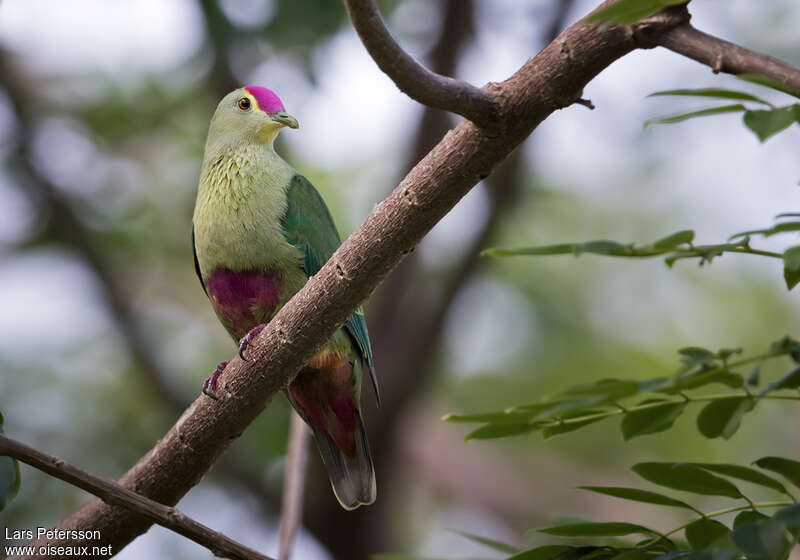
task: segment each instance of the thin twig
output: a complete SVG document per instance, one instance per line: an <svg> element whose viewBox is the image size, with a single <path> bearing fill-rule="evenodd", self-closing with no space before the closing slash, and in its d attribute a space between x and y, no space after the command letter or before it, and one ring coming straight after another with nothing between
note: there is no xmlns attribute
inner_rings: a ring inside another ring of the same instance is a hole
<svg viewBox="0 0 800 560"><path fill-rule="evenodd" d="M304 480L308 456L308 444L310 432L302 419L295 411L291 411L286 468L284 480L280 529L279 534L279 547L278 560L289 560L293 541L300 526L302 517Z"/></svg>
<svg viewBox="0 0 800 560"><path fill-rule="evenodd" d="M687 22L665 33L659 35L656 41L659 45L709 66L716 73L721 72L735 75L744 74L752 74L767 77L794 91L800 97L800 69L772 57L748 49L700 31Z"/></svg>
<svg viewBox="0 0 800 560"><path fill-rule="evenodd" d="M185 537L212 551L216 556L236 560L273 560L223 535L193 520L174 507L168 507L125 488L115 482L104 479L82 470L56 457L48 455L4 435L0 434L0 456L10 456L45 473L82 489L98 497L107 503L121 506Z"/></svg>
<svg viewBox="0 0 800 560"><path fill-rule="evenodd" d="M344 2L353 25L370 55L384 73L392 79L400 90L422 104L459 114L484 128L491 129L497 126L496 118L498 113L498 108L486 89L479 88L466 82L441 75L430 71L402 49L392 36L384 22L374 0L345 0Z"/></svg>

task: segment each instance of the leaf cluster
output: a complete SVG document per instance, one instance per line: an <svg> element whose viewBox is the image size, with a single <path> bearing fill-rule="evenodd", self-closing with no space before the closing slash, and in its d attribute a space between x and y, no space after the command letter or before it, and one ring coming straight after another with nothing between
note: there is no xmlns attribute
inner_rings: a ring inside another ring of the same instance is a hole
<svg viewBox="0 0 800 560"><path fill-rule="evenodd" d="M751 236L760 236L767 237L781 233L800 232L800 221L795 219L799 214L787 213L776 217L777 223L771 227L746 231L734 234L724 243L700 245L694 245L695 232L691 230L681 230L663 237L653 242L644 244L626 243L609 240L599 240L539 246L531 246L511 249L491 248L483 251L482 255L498 257L535 256L546 256L570 254L577 256L590 254L613 257L638 258L647 258L663 256L666 264L671 268L678 260L697 259L700 265L709 264L716 258L726 253L748 254L783 260L783 274L787 289L792 290L800 281L800 246L790 246L782 254L750 247Z"/></svg>
<svg viewBox="0 0 800 560"><path fill-rule="evenodd" d="M699 432L708 438L730 438L738 429L745 415L765 400L800 400L797 390L800 386L800 342L786 336L772 344L765 353L736 360L731 359L741 353L741 349L724 348L715 352L701 347L689 347L679 350L680 365L673 376L642 380L607 378L593 383L574 386L539 402L517 406L500 411L465 415L451 414L444 417L446 421L481 425L467 435L467 439L495 439L540 431L545 439L579 429L613 417L621 417L620 429L625 440L645 435L659 433L670 429L678 418L693 405L701 406L695 421ZM793 366L785 375L762 387L760 367L763 362L784 356L790 358ZM720 393L708 393L708 386L723 386L726 390ZM753 368L748 375L741 373L743 367Z"/></svg>
<svg viewBox="0 0 800 560"><path fill-rule="evenodd" d="M795 487L800 487L800 462L778 457L765 457L753 462L757 468L733 464L669 462L647 462L634 465L632 471L645 480L661 487L704 496L717 496L745 501L746 505L737 505L713 512L705 513L687 502L664 493L625 487L585 486L581 489L621 499L665 507L679 508L694 513L696 518L665 533L640 524L624 522L580 522L537 529L538 533L574 539L644 536L639 542L613 541L606 544L586 545L545 545L512 555L510 560L647 559L670 560L680 558L692 559L731 560L742 558L779 560L786 559L800 532L800 505L782 482L764 471L781 475ZM785 500L756 503L744 494L732 480L744 482L782 494ZM730 526L714 518L737 512ZM770 517L761 510L780 508ZM673 537L681 530L684 534L684 541Z"/></svg>
<svg viewBox="0 0 800 560"><path fill-rule="evenodd" d="M645 122L645 128L655 124L672 124L695 118L730 113L742 113L744 125L755 134L761 142L786 129L793 124L800 123L800 104L796 103L778 107L768 101L749 93L736 90L717 88L703 88L699 89L678 89L656 92L649 96L684 96L730 100L739 102L707 108L651 119ZM799 97L798 93L758 75L738 75L742 79L761 84L794 96Z"/></svg>

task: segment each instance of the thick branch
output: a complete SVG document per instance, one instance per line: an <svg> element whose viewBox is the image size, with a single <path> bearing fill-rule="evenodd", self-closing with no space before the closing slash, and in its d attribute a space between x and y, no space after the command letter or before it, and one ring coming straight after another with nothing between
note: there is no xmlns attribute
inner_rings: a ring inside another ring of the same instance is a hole
<svg viewBox="0 0 800 560"><path fill-rule="evenodd" d="M661 46L711 67L715 73L722 72L736 75L741 74L753 74L767 77L785 86L800 95L800 69L769 56L755 52L698 30L688 23L688 22L658 36L656 42Z"/></svg>
<svg viewBox="0 0 800 560"><path fill-rule="evenodd" d="M203 475L233 439L239 436L279 390L283 389L299 369L412 248L479 180L486 177L539 123L556 110L574 103L587 83L612 62L636 48L635 38L637 29L668 29L686 20L683 12L669 10L637 24L637 28L615 27L604 29L581 22L573 25L505 82L491 85L505 126L497 132L484 131L470 121L463 121L442 140L370 214L363 225L342 244L323 268L283 307L255 340L248 363L234 357L221 379L218 401L201 396L193 403L169 432L119 481L125 486L165 504L175 504ZM121 509L94 500L58 525L60 529L100 529L104 542L118 549L146 530L150 522ZM75 543L62 538L36 544L66 545Z"/></svg>
<svg viewBox="0 0 800 560"><path fill-rule="evenodd" d="M193 520L175 508L163 505L125 488L115 482L106 480L73 466L61 459L41 452L13 439L0 434L0 456L10 456L47 474L87 491L108 503L124 507L128 511L136 513L149 520L188 538L213 552L215 556L237 560L273 560L242 545L215 531ZM118 552L112 548L113 553Z"/></svg>
<svg viewBox="0 0 800 560"><path fill-rule="evenodd" d="M479 88L466 82L437 74L427 69L402 49L394 39L385 25L374 0L345 0L345 5L352 23L368 52L383 72L391 78L400 90L422 104L459 114L472 121L480 127L493 128L497 126L496 119L498 108L487 90Z"/></svg>

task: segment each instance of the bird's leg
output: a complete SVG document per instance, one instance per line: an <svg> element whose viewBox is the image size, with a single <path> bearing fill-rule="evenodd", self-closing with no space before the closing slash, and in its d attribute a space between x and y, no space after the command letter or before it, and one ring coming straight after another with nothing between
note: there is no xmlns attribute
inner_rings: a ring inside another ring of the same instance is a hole
<svg viewBox="0 0 800 560"><path fill-rule="evenodd" d="M210 377L206 379L204 383L202 392L213 399L217 399L217 396L215 394L217 382L218 377L220 376L229 362L228 361L224 361L219 363L214 371Z"/></svg>
<svg viewBox="0 0 800 560"><path fill-rule="evenodd" d="M243 361L248 361L244 354L245 349L252 344L253 339L267 326L263 323L253 328L240 340L238 353L240 357Z"/></svg>

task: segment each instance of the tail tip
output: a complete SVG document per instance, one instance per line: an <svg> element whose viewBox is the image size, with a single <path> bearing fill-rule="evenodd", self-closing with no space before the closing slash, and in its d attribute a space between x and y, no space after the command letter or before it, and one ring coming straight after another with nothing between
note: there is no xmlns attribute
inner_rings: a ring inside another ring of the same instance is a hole
<svg viewBox="0 0 800 560"><path fill-rule="evenodd" d="M331 481L331 485L335 496L341 507L347 511L352 511L363 505L364 506L370 505L374 503L376 499L376 485L373 473L368 480L361 479L362 484L360 488L352 486L352 479L345 479L339 480L337 484ZM358 476L355 480L359 480Z"/></svg>

